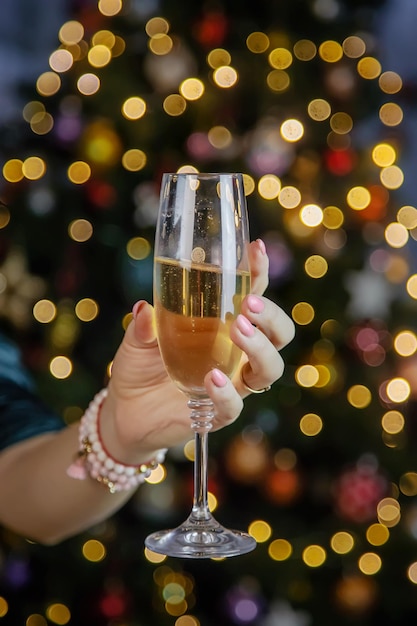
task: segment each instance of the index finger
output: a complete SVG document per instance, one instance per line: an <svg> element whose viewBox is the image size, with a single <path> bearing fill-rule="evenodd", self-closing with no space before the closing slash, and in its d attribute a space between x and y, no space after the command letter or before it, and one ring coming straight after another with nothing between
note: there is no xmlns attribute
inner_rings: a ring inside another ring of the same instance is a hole
<svg viewBox="0 0 417 626"><path fill-rule="evenodd" d="M249 257L251 277L251 292L260 295L264 294L269 282L268 269L269 271L269 260L266 252L266 248L264 243L260 238L255 241L252 241L249 246Z"/></svg>

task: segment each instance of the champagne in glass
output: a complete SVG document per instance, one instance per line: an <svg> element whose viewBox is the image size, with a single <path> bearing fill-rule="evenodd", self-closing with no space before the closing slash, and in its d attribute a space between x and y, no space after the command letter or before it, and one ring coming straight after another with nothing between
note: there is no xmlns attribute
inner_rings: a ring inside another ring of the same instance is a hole
<svg viewBox="0 0 417 626"><path fill-rule="evenodd" d="M232 556L248 552L256 546L255 540L247 534L239 531L226 529L215 520L208 508L207 485L208 435L214 414L214 406L207 394L204 384L204 377L212 368L218 368L231 378L240 362L241 352L230 340L230 325L239 313L242 300L250 292L250 277L248 255L249 232L242 174L177 174L164 174L162 182L160 205L155 242L154 279L154 301L158 341L164 364L171 379L188 398L192 429L195 434L194 490L193 503L189 518L176 529L158 531L147 537L145 543L151 550L172 556L196 558Z"/></svg>

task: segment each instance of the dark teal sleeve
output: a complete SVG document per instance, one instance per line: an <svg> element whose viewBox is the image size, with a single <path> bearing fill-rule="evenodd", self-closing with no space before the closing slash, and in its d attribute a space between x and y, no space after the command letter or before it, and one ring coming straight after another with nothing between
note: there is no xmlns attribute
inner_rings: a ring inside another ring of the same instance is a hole
<svg viewBox="0 0 417 626"><path fill-rule="evenodd" d="M45 405L37 395L30 376L22 365L19 352L15 345L0 334L0 450L20 441L44 433L58 431L65 426L63 420Z"/></svg>

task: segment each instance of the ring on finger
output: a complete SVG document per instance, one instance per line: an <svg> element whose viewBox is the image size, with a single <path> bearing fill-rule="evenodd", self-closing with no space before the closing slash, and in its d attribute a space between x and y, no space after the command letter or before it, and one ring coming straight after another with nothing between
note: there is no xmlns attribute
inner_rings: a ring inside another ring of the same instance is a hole
<svg viewBox="0 0 417 626"><path fill-rule="evenodd" d="M271 385L269 385L261 389L254 389L249 386L245 380L244 375L244 365L240 371L240 379L242 384L247 391L253 394L258 394L266 392L270 390L271 389Z"/></svg>

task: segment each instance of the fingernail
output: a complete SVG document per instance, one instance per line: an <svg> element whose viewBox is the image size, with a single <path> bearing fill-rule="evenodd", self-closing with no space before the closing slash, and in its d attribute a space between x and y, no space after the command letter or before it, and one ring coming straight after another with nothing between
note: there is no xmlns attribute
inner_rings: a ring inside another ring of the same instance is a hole
<svg viewBox="0 0 417 626"><path fill-rule="evenodd" d="M236 319L239 330L241 331L243 335L250 337L254 335L255 331L254 327L253 326L249 320L245 317L243 315L239 314Z"/></svg>
<svg viewBox="0 0 417 626"><path fill-rule="evenodd" d="M263 240L259 238L256 241L258 244L259 249L262 254L265 255L266 253L266 246Z"/></svg>
<svg viewBox="0 0 417 626"><path fill-rule="evenodd" d="M211 377L212 381L217 387L221 388L225 386L227 382L227 377L221 370L217 369L213 369L211 372Z"/></svg>
<svg viewBox="0 0 417 626"><path fill-rule="evenodd" d="M247 297L247 304L252 313L260 313L264 310L265 306L264 302L262 299L255 295L252 294Z"/></svg>
<svg viewBox="0 0 417 626"><path fill-rule="evenodd" d="M132 309L132 313L134 320L137 317L140 311L143 307L145 305L145 301L144 300L140 300L135 303Z"/></svg>

